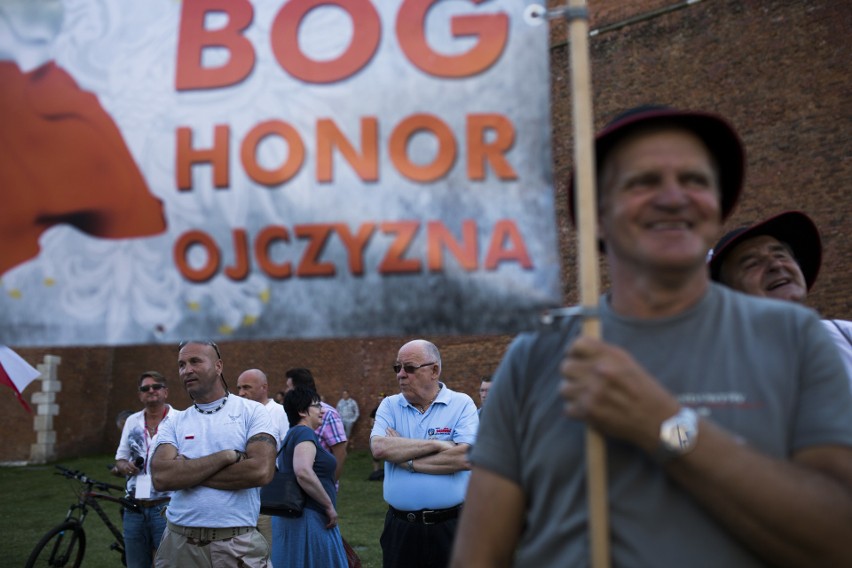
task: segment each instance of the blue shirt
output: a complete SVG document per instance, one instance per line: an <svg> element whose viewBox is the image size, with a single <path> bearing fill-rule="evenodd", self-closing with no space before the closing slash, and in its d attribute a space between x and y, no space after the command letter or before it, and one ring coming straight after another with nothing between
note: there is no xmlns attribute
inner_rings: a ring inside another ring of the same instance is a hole
<svg viewBox="0 0 852 568"><path fill-rule="evenodd" d="M475 442L479 419L475 404L468 395L450 390L443 383L439 383L441 388L436 399L423 415L400 394L391 396L383 400L378 409L371 436L386 436L387 427L394 428L402 437L420 440L433 439L471 445ZM471 471L461 471L450 474L435 475L408 471L406 464L398 465L385 461L384 498L394 508L402 510L441 509L455 506L463 502Z"/></svg>

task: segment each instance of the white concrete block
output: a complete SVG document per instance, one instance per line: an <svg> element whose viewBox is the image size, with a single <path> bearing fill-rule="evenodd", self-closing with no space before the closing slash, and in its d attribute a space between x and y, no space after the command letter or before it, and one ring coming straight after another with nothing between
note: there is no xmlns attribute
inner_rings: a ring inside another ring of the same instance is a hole
<svg viewBox="0 0 852 568"><path fill-rule="evenodd" d="M31 398L31 402L35 404L45 404L54 403L56 400L56 392L38 392L33 394Z"/></svg>
<svg viewBox="0 0 852 568"><path fill-rule="evenodd" d="M61 392L62 388L61 387L61 381L57 380L42 380L41 392Z"/></svg>
<svg viewBox="0 0 852 568"><path fill-rule="evenodd" d="M47 431L53 430L53 415L38 415L34 417L34 431L38 432Z"/></svg>
<svg viewBox="0 0 852 568"><path fill-rule="evenodd" d="M59 404L38 404L36 408L36 415L49 415L53 416L59 414Z"/></svg>
<svg viewBox="0 0 852 568"><path fill-rule="evenodd" d="M52 460L55 456L55 444L43 444L37 443L31 445L30 462L36 464L42 464Z"/></svg>
<svg viewBox="0 0 852 568"><path fill-rule="evenodd" d="M37 444L56 444L56 432L52 430L50 431L37 432Z"/></svg>

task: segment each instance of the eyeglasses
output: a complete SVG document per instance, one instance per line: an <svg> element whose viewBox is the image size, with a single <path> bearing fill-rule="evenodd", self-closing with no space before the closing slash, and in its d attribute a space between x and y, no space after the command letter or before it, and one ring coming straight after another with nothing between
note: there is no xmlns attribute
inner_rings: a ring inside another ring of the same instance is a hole
<svg viewBox="0 0 852 568"><path fill-rule="evenodd" d="M221 359L221 355L217 344L211 340L185 340L180 342L179 349L181 349L188 344L193 343L199 344L206 345L213 347L216 353L218 359Z"/></svg>
<svg viewBox="0 0 852 568"><path fill-rule="evenodd" d="M166 388L164 384L154 383L156 384L146 385L140 386L138 390L141 392L146 393L153 389L154 391L158 391L162 389Z"/></svg>
<svg viewBox="0 0 852 568"><path fill-rule="evenodd" d="M322 407L322 406L321 402L317 402L309 405L311 407L313 407L321 409Z"/></svg>
<svg viewBox="0 0 852 568"><path fill-rule="evenodd" d="M399 363L395 363L393 366L394 373L398 373L402 370L404 370L406 374L411 374L415 373L418 369L432 365L438 364L435 362L431 362L415 366L410 364L403 365Z"/></svg>

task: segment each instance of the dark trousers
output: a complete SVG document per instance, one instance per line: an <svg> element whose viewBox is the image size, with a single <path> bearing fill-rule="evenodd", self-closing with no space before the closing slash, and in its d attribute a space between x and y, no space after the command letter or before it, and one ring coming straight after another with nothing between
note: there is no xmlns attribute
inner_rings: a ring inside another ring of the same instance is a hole
<svg viewBox="0 0 852 568"><path fill-rule="evenodd" d="M458 522L457 518L434 524L411 523L397 518L388 511L380 541L383 553L383 568L446 568L449 564L453 541Z"/></svg>

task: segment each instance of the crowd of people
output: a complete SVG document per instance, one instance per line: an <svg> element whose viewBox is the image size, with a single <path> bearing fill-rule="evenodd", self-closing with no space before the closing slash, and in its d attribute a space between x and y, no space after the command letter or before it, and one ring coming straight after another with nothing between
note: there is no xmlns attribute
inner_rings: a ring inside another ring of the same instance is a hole
<svg viewBox="0 0 852 568"><path fill-rule="evenodd" d="M596 474L586 455L586 429L591 428L603 436L607 466L608 548L615 566L839 566L848 564L852 511L852 322L822 319L804 305L821 266L822 243L815 223L802 211L783 212L718 238L742 191L745 167L742 141L727 121L714 114L653 106L629 110L607 125L596 137L599 240L611 281L594 314L602 323L602 338L584 335L580 318L566 318L515 338L495 373L479 380L480 409L468 395L450 389L442 379L443 363L438 346L422 338L402 344L392 365L400 392L377 397L369 433L374 479L381 482L388 507L380 540L384 567L589 566L587 476ZM336 408L322 401L310 369L294 368L285 372L286 388L270 400L267 375L255 368L244 371L237 380L238 397L230 395L218 346L205 340L180 345L178 375L194 404L183 412L169 407L165 377L155 372L144 372L137 381L143 410L126 418L114 470L143 504L140 513L125 513L128 566L348 566L338 522L337 491L354 423L361 417L357 402L344 390ZM301 517L260 516L260 488L272 480L275 469L293 474L307 497Z"/></svg>

